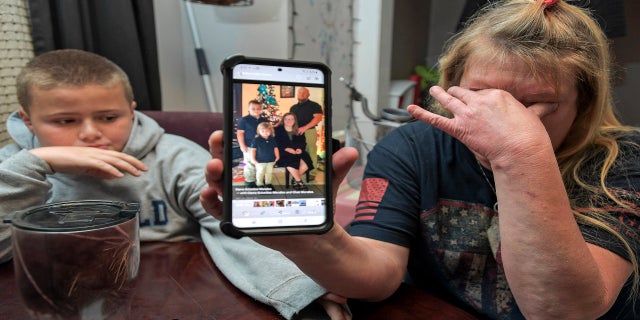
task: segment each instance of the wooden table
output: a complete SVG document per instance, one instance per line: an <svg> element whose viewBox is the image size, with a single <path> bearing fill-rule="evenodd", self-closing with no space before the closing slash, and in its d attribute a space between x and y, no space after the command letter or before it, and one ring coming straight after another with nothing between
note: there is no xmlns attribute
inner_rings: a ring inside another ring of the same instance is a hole
<svg viewBox="0 0 640 320"><path fill-rule="evenodd" d="M136 288L134 292L130 314L132 319L282 319L274 309L252 299L233 286L214 265L203 243L164 243L154 242L141 244L141 261ZM475 319L471 315L434 296L410 286L404 284L392 297L380 303L370 304L353 304L354 319ZM13 272L13 263L0 264L0 319L26 319L28 315L20 300L15 284ZM312 316L304 316L305 320Z"/></svg>

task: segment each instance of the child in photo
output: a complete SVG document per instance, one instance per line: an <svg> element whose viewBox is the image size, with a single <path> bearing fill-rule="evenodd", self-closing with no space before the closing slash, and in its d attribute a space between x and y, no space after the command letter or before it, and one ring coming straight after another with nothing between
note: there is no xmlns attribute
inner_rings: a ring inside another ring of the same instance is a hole
<svg viewBox="0 0 640 320"><path fill-rule="evenodd" d="M254 100L248 101L248 110L249 114L239 119L237 127L236 135L240 148L243 153L245 167L244 165L243 173L246 187L256 187L256 169L253 161L252 160L252 154L250 147L252 146L254 137L257 136L257 126L261 123L269 121L262 116L262 105L260 101Z"/></svg>
<svg viewBox="0 0 640 320"><path fill-rule="evenodd" d="M257 128L257 133L251 147L252 161L255 165L256 169L256 186L261 187L274 188L272 184L273 172L274 165L280 158L279 152L275 138L275 132L270 122L261 122Z"/></svg>

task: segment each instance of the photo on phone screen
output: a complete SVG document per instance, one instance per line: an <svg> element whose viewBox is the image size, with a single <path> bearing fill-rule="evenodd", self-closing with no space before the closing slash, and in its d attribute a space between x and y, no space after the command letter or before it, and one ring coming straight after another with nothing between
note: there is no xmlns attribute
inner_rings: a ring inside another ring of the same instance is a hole
<svg viewBox="0 0 640 320"><path fill-rule="evenodd" d="M254 59L242 57L223 63L225 82L225 221L244 234L263 234L325 232L332 223L330 182L330 107L329 70L324 65L286 60Z"/></svg>

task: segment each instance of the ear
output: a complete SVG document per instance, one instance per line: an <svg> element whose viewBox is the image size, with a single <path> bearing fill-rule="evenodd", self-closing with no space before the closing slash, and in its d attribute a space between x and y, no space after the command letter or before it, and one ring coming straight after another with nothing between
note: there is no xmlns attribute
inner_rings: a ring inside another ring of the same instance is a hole
<svg viewBox="0 0 640 320"><path fill-rule="evenodd" d="M136 110L137 104L135 101L132 101L131 106L131 118L133 122L134 116L135 118L134 112L135 108Z"/></svg>
<svg viewBox="0 0 640 320"><path fill-rule="evenodd" d="M18 112L23 122L32 133L34 132L33 129L33 125L28 114L23 108L19 108Z"/></svg>

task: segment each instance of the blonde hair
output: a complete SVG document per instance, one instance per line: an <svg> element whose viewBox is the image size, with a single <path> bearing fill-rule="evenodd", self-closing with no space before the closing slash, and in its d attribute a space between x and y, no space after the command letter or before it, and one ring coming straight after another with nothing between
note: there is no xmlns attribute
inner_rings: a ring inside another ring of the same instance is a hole
<svg viewBox="0 0 640 320"><path fill-rule="evenodd" d="M628 229L609 213L595 206L595 200L605 200L613 202L624 210L638 211L636 206L624 202L606 187L606 177L625 145L617 139L637 129L621 125L615 115L611 95L610 70L611 66L608 41L601 29L587 11L563 1L547 6L540 0L507 0L489 4L472 17L461 33L450 39L439 61L441 76L439 85L444 88L459 85L468 61L477 54L499 64L514 58L528 65L533 77L539 77L557 83L562 75L573 75L578 94L577 105L577 115L564 142L556 151L556 157L567 191L582 189L589 191L593 198L589 203L590 208L581 208L575 199L570 199L576 221L613 234L623 244L633 265L633 300L637 295L640 278L637 253L623 235ZM598 180L591 183L580 177L581 170L594 169L584 167L595 153L603 157ZM436 112L444 114L449 113L436 102L431 107Z"/></svg>
<svg viewBox="0 0 640 320"><path fill-rule="evenodd" d="M102 56L81 50L71 49L64 49L46 52L32 59L21 71L16 80L18 102L27 113L32 102L32 90L36 88L47 90L64 87L81 87L87 85L109 86L119 84L123 87L125 98L130 105L133 101L133 91L126 73L114 63Z"/></svg>
<svg viewBox="0 0 640 320"><path fill-rule="evenodd" d="M257 128L257 132L256 137L259 137L260 135L260 130L262 129L266 129L270 131L270 136L275 136L275 133L272 124L269 122L262 122L258 124Z"/></svg>

